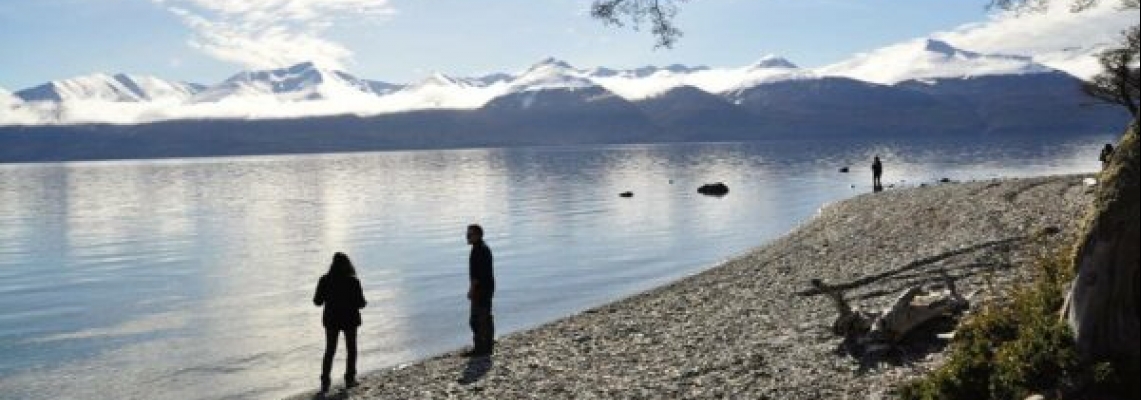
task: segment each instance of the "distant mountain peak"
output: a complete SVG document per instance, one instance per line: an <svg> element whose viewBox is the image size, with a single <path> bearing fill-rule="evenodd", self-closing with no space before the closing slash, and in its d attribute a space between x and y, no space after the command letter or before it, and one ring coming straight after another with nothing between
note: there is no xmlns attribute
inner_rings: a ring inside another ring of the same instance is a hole
<svg viewBox="0 0 1141 400"><path fill-rule="evenodd" d="M926 38L921 42L923 49L930 52L939 53L947 55L951 55L962 51L955 47L944 41L930 38Z"/></svg>
<svg viewBox="0 0 1141 400"><path fill-rule="evenodd" d="M549 56L532 65L530 69L534 69L538 67L552 67L566 69L575 69L572 65L565 61L554 57Z"/></svg>
<svg viewBox="0 0 1141 400"><path fill-rule="evenodd" d="M582 72L576 69L568 63L552 58L547 58L531 67L512 81L510 91L515 92L554 89L574 89L592 86L597 86L594 82L584 77Z"/></svg>
<svg viewBox="0 0 1141 400"><path fill-rule="evenodd" d="M766 55L749 66L750 69L772 68L795 69L799 68L797 65L784 58L773 55Z"/></svg>
<svg viewBox="0 0 1141 400"><path fill-rule="evenodd" d="M290 71L299 71L311 69L317 69L318 67L316 63L312 61L304 61L285 68Z"/></svg>
<svg viewBox="0 0 1141 400"><path fill-rule="evenodd" d="M386 83L366 81L341 70L322 67L320 63L309 61L275 69L249 70L238 73L219 84L204 90L195 97L194 102L216 102L227 98L253 96L272 96L284 101L317 100L374 94L380 91L392 91Z"/></svg>
<svg viewBox="0 0 1141 400"><path fill-rule="evenodd" d="M414 86L421 86L419 87L428 86L467 86L462 80L440 72L433 72L431 75L423 79Z"/></svg>
<svg viewBox="0 0 1141 400"><path fill-rule="evenodd" d="M866 53L859 54L846 61L823 67L817 70L821 75L846 77L881 84L893 84L909 80L925 80L943 78L957 78L992 75L1010 75L1053 72L1053 69L1034 62L1030 57L995 54L983 54L961 49L945 41L931 38L921 38L882 48Z"/></svg>
<svg viewBox="0 0 1141 400"><path fill-rule="evenodd" d="M104 73L93 73L91 74L53 81L17 92L16 96L26 101L34 102L49 101L53 102L78 101L142 102L157 100L185 100L202 89L201 85L173 82L150 76L119 73L112 75Z"/></svg>

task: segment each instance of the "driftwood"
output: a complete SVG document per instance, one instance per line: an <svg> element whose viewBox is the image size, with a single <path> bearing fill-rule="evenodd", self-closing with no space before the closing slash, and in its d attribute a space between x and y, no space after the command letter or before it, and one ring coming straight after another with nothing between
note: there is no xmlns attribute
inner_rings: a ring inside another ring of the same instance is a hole
<svg viewBox="0 0 1141 400"><path fill-rule="evenodd" d="M849 305L837 288L828 285L819 280L811 280L812 285L820 292L825 294L831 299L839 314L833 325L834 333L864 344L878 343L885 344L893 344L898 342L914 329L945 314L966 309L969 303L967 299L959 294L951 280L947 278L947 283L943 289L934 290L919 286L912 287L902 293L891 306L880 312L868 312L859 310Z"/></svg>

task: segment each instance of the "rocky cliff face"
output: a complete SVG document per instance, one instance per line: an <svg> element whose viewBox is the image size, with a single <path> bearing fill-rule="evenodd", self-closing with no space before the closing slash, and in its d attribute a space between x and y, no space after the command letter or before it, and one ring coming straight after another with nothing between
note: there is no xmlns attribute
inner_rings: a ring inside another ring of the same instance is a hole
<svg viewBox="0 0 1141 400"><path fill-rule="evenodd" d="M1141 191L1139 175L1141 168L1141 144L1138 135L1138 123L1136 119L1119 144L1109 163L1101 175L1101 181L1083 233L1075 250L1074 260L1077 276L1069 294L1064 313L1075 334L1079 350L1086 356L1097 360L1111 359L1120 368L1130 369L1135 375L1141 355L1138 338L1141 334L1141 278L1139 274L1141 233ZM1138 381L1132 381L1133 391L1137 391Z"/></svg>

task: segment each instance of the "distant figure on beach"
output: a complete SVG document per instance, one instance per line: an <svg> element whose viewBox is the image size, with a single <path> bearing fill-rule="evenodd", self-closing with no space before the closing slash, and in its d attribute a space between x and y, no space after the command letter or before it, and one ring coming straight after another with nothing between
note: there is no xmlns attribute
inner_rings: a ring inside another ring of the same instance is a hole
<svg viewBox="0 0 1141 400"><path fill-rule="evenodd" d="M353 265L347 255L338 251L334 256L327 273L319 279L313 302L318 306L324 306L322 321L326 335L326 346L322 365L321 384L321 393L327 392L331 384L330 374L340 332L344 332L347 355L345 377L345 387L356 387L357 330L361 323L360 309L365 307L367 303Z"/></svg>
<svg viewBox="0 0 1141 400"><path fill-rule="evenodd" d="M871 166L873 174L873 187L875 192L882 191L882 186L881 179L883 168L881 161L877 154L873 160L872 166Z"/></svg>
<svg viewBox="0 0 1141 400"><path fill-rule="evenodd" d="M475 223L467 227L466 235L467 243L472 246L469 258L469 273L470 283L467 297L470 301L470 313L469 324L473 334L473 348L462 355L466 357L484 357L492 354L494 345L494 325L492 311L492 299L495 289L492 252L483 240L483 228Z"/></svg>
<svg viewBox="0 0 1141 400"><path fill-rule="evenodd" d="M1101 161L1103 170L1107 166L1114 151L1114 147L1110 143L1106 143L1101 152L1099 156L1099 161Z"/></svg>

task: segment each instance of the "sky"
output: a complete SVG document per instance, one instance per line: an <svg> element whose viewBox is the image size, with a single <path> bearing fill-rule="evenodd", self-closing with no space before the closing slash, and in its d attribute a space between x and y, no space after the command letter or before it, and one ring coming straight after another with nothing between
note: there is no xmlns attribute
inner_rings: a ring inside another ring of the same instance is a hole
<svg viewBox="0 0 1141 400"><path fill-rule="evenodd" d="M589 16L590 0L1 0L0 5L0 88L17 90L53 80L97 72L145 74L167 79L214 85L241 70L279 67L310 60L343 69L364 78L399 83L415 82L435 71L460 76L519 71L547 56L563 59L578 67L603 66L621 68L678 63L719 67L747 65L767 54L779 55L807 68L839 62L861 52L988 19L987 0L692 0L683 4L675 22L686 33L673 49L654 49L654 39L648 32L607 26Z"/></svg>

